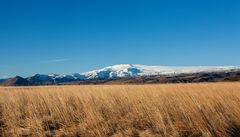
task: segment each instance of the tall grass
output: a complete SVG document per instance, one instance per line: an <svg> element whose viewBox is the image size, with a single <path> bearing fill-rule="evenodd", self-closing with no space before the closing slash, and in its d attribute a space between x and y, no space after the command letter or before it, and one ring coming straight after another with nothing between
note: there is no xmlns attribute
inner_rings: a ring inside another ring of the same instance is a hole
<svg viewBox="0 0 240 137"><path fill-rule="evenodd" d="M204 83L200 84L173 84L151 85L110 85L88 86L66 86L32 87L0 88L0 137L17 137L22 136L26 137L30 136L37 137L53 136L80 137L137 137L166 137L196 137L200 136L209 137L236 137L240 135L240 83Z"/></svg>

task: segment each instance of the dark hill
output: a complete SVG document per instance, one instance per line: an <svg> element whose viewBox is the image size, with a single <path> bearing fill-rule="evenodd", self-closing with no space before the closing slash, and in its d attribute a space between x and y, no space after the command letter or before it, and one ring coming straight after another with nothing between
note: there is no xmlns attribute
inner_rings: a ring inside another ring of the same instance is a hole
<svg viewBox="0 0 240 137"><path fill-rule="evenodd" d="M19 76L16 76L16 77L8 79L1 84L4 86L27 86L31 85L28 80L25 79Z"/></svg>
<svg viewBox="0 0 240 137"><path fill-rule="evenodd" d="M0 79L0 85L5 81L7 80L5 79Z"/></svg>

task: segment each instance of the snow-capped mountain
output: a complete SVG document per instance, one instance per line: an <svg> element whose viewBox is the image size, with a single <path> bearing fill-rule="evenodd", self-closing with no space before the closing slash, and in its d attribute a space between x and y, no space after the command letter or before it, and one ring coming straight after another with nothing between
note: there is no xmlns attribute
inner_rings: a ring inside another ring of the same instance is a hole
<svg viewBox="0 0 240 137"><path fill-rule="evenodd" d="M4 85L12 85L10 86L19 85L39 85L58 84L65 83L86 82L84 83L98 81L94 83L101 83L101 80L108 81L115 80L119 80L122 82L120 78L127 78L132 80L129 82L139 82L134 79L138 76L138 81L140 78L140 82L160 83L166 83L171 82L169 83L180 82L195 82L218 81L240 81L240 67L230 66L217 67L215 66L184 67L178 67L156 66L136 65L130 64L122 64L106 67L101 69L83 73L75 73L66 75L60 74L37 74L33 76L26 78L17 77L8 79L1 83ZM147 77L141 77L145 75Z"/></svg>
<svg viewBox="0 0 240 137"><path fill-rule="evenodd" d="M131 77L145 76L156 75L171 75L184 74L199 73L220 72L231 71L240 69L240 67L230 66L219 67L211 66L188 67L177 67L157 66L136 65L130 64L119 64L121 65L117 65L106 67L101 69L83 73L75 73L68 75L56 74L40 75L38 74L33 77L35 78L42 81L61 80L76 80L97 79L107 79L112 78Z"/></svg>
<svg viewBox="0 0 240 137"><path fill-rule="evenodd" d="M149 66L143 65L123 64L119 64L121 65L116 65L97 70L84 73L82 73L80 74L86 77L84 78L90 79L101 78L99 79L111 78L126 77L130 77L156 75L166 75L185 74L197 73L212 72L220 72L234 70L239 69L239 67L230 66L224 67L216 67L212 66L208 67L209 66L189 67L177 67L157 66Z"/></svg>

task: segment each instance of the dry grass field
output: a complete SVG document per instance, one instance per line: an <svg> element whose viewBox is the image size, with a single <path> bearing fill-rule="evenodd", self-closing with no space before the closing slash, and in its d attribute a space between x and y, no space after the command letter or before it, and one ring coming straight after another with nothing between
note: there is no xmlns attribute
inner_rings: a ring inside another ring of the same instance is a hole
<svg viewBox="0 0 240 137"><path fill-rule="evenodd" d="M0 137L49 137L53 136L70 137L147 137L223 137L240 137L240 83L212 83L190 84L170 84L148 85L118 85L76 86L23 87L9 88L4 87L0 88Z"/></svg>

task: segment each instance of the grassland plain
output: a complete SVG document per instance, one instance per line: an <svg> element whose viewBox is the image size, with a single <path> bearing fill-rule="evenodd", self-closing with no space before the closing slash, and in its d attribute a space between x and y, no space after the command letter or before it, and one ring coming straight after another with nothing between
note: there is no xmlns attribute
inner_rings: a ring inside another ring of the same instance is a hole
<svg viewBox="0 0 240 137"><path fill-rule="evenodd" d="M58 86L20 87L0 87L0 137L49 137L53 136L70 137L136 137L201 137L240 137L240 82L234 83L212 83L190 84L168 84L146 85L114 85Z"/></svg>

